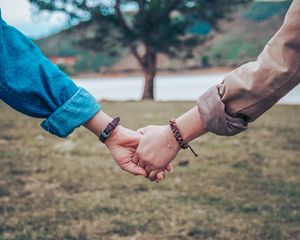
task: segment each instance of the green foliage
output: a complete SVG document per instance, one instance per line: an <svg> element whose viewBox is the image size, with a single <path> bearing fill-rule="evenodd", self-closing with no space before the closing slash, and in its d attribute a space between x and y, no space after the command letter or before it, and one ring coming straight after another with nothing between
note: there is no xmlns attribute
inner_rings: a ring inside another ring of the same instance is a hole
<svg viewBox="0 0 300 240"><path fill-rule="evenodd" d="M54 37L50 37L48 41L44 41L44 39L38 40L37 39L36 43L42 50L43 48L43 53L48 56L57 56L61 57L68 56L75 56L80 53L79 52L78 48L76 48L76 42L72 39L71 41L69 36L65 36L61 39L59 39ZM64 35L66 34L61 34Z"/></svg>
<svg viewBox="0 0 300 240"><path fill-rule="evenodd" d="M209 57L207 55L203 55L202 57L201 55L201 66L204 67L210 67L211 63L210 65Z"/></svg>
<svg viewBox="0 0 300 240"><path fill-rule="evenodd" d="M280 14L284 14L288 9L292 1L290 0L286 0L288 1L276 2L256 2L252 4L250 9L244 13L244 17L249 20L260 21L262 21L268 19L273 16Z"/></svg>
<svg viewBox="0 0 300 240"><path fill-rule="evenodd" d="M265 44L267 43L268 39L257 41L259 42L252 42L246 41L242 38L235 38L235 36L225 36L221 41L217 43L211 48L210 53L211 57L213 60L215 65L229 65L232 63L240 62L241 59L255 59L259 54L262 50Z"/></svg>
<svg viewBox="0 0 300 240"><path fill-rule="evenodd" d="M224 28L225 29L221 34L217 34L217 36L209 45L204 54L209 57L211 65L216 66L238 66L247 62L255 60L268 42L280 27L282 25L284 18L284 12L285 14L291 2L292 1L286 1L282 2L255 2L251 4L249 8L242 9L240 14L236 18L231 25ZM243 21L243 25L239 24L239 20ZM263 19L266 20L262 22L258 19ZM200 63L202 63L202 57L200 57Z"/></svg>
<svg viewBox="0 0 300 240"><path fill-rule="evenodd" d="M207 39L206 35L198 34L203 32L207 34L211 30L219 30L219 21L230 19L231 14L237 9L239 5L251 2L251 0L189 0L185 1L171 0L118 0L106 2L87 0L80 1L76 0L56 0L52 1L46 0L29 0L32 5L41 11L63 12L69 16L70 21L85 21L94 26L93 31L87 31L86 35L81 38L81 44L84 48L98 52L104 49L111 49L118 45L122 47L128 47L139 63L145 74L145 81L146 81L143 98L154 99L154 86L153 82L157 69L157 53L163 53L172 57L181 55L187 58L192 55L194 48L200 44L203 44ZM199 22L207 25L205 30L203 25L194 25ZM141 46L144 48L142 54L139 50ZM112 35L117 41L111 41ZM82 61L80 68L85 64Z"/></svg>
<svg viewBox="0 0 300 240"><path fill-rule="evenodd" d="M168 0L153 0L149 1L131 0L124 1L118 0L113 1L109 4L86 0L87 1L67 1L57 0L53 1L43 0L30 0L33 6L42 11L58 11L66 13L70 18L70 20L81 21L89 19L89 23L96 23L93 34L85 36L84 43L84 47L98 51L106 46L110 47L116 43L110 41L112 35L116 36L118 43L124 46L129 47L142 65L146 65L149 55L155 53L163 53L171 55L175 55L182 51L189 51L199 44L206 40L198 34L206 34L213 29L217 30L219 21L229 18L232 12L236 10L239 5L250 2L250 0L216 0L212 1L208 0L190 0L186 1ZM139 55L136 48L142 43L146 48L145 54ZM124 11L130 7L130 11Z"/></svg>
<svg viewBox="0 0 300 240"><path fill-rule="evenodd" d="M74 75L75 73L72 67L67 66L63 64L59 64L58 66L62 72L66 73L68 75Z"/></svg>
<svg viewBox="0 0 300 240"><path fill-rule="evenodd" d="M85 72L92 71L98 72L101 68L110 66L114 64L117 60L121 54L120 49L116 48L108 49L109 50L103 49L97 53L91 50L84 50L80 47L81 31L81 26L77 26L72 29L58 34L50 37L46 39L43 39L36 41L37 45L41 48L44 54L48 56L59 56L63 57L68 56L76 56L77 60L74 67L67 66L62 64L58 66L62 71L69 75L73 75L79 72ZM73 38L71 41L68 37L72 34ZM110 41L114 41L113 39Z"/></svg>
<svg viewBox="0 0 300 240"><path fill-rule="evenodd" d="M188 32L192 34L206 35L210 33L212 29L210 25L206 23L202 22L199 22L195 24L195 25L188 29Z"/></svg>
<svg viewBox="0 0 300 240"><path fill-rule="evenodd" d="M280 26L283 20L282 16L276 18L268 19L264 22L254 22L250 19L265 19L265 12L278 15L282 15L283 11L272 11L272 9L281 9L286 11L291 1L285 2L254 2L248 7L240 9L241 13L230 23L233 27L229 33L225 31L218 34L217 41L213 40L212 44L209 44L210 47L205 49L204 55L199 57L199 66L206 67L208 59L209 66L235 66L255 59L268 41ZM128 50L118 44L119 35L116 31L112 33L109 29L109 41L113 48L107 47L106 43L102 44L103 38L86 42L85 40L95 36L94 32L98 24L96 20L92 22L84 22L69 29L41 40L37 40L36 42L47 56L53 55L62 56L77 56L80 62L77 62L75 69L62 68L68 74L72 74L83 71L93 71L111 66L118 61L121 55L128 55ZM192 27L188 29L188 32L197 35L204 35L211 30L209 25L198 20ZM240 19L248 16L250 21L244 21L243 26L236 24ZM88 44L94 45L97 44L98 51L88 51L84 48L92 49ZM128 21L132 21L132 14L129 12L125 14ZM97 54L101 56L101 60L94 59ZM270 11L268 11L268 6L272 6ZM95 62L93 64L89 63L91 61Z"/></svg>
<svg viewBox="0 0 300 240"><path fill-rule="evenodd" d="M101 68L106 67L113 65L116 61L117 58L103 54L97 54L89 52L83 52L80 56L80 58L76 63L74 67L77 72L82 72L89 71L98 72Z"/></svg>

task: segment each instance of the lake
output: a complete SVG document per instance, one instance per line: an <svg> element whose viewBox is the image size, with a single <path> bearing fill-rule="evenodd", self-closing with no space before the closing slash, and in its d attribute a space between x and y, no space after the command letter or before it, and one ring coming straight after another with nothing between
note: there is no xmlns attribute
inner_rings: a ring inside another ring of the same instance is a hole
<svg viewBox="0 0 300 240"><path fill-rule="evenodd" d="M223 80L225 73L220 74L213 74L191 75L187 76L183 75L169 76L157 76L155 83L155 99L159 101L186 101L195 100L210 87L217 84ZM140 77L105 77L97 79L75 79L75 81L79 86L83 87L89 91L99 100L105 99L106 100L116 100L120 101L133 100L139 100L142 95L144 81L142 76ZM281 99L280 103L287 104L300 104L300 84L296 88L291 91L288 95Z"/></svg>

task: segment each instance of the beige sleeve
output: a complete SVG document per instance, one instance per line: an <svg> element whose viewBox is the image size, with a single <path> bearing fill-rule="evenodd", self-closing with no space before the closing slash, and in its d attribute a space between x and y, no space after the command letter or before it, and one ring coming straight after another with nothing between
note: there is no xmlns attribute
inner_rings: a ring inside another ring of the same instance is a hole
<svg viewBox="0 0 300 240"><path fill-rule="evenodd" d="M256 61L248 63L227 74L223 82L214 88L209 90L199 98L197 102L200 114L206 129L219 135L234 135L246 129L247 123L255 120L270 108L292 89L300 83L300 0L294 0L287 14L283 25L266 46Z"/></svg>

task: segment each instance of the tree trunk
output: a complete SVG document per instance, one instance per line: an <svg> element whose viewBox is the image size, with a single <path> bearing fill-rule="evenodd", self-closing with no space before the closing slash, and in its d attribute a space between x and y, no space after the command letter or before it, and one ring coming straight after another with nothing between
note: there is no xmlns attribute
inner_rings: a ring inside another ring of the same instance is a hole
<svg viewBox="0 0 300 240"><path fill-rule="evenodd" d="M148 70L144 70L145 78L144 88L143 95L142 99L149 99L153 100L154 98L154 79L156 74L156 70L150 69L146 69Z"/></svg>
<svg viewBox="0 0 300 240"><path fill-rule="evenodd" d="M150 47L146 47L146 52L144 57L145 61L142 67L145 75L145 81L143 95L142 99L149 99L153 100L154 98L154 81L156 74L156 60L157 56L155 51Z"/></svg>

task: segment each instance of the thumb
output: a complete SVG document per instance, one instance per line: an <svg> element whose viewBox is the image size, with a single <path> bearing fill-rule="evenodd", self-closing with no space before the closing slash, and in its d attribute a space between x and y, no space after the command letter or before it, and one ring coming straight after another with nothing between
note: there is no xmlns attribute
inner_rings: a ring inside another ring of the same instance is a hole
<svg viewBox="0 0 300 240"><path fill-rule="evenodd" d="M145 169L139 166L133 162L130 162L126 163L121 166L122 170L126 171L127 172L137 176L137 175L141 175L146 177L148 175Z"/></svg>
<svg viewBox="0 0 300 240"><path fill-rule="evenodd" d="M139 143L142 136L141 135L139 132L130 130L130 133L129 131L130 135L129 133L124 140L124 142L125 142L130 145L133 146L137 147Z"/></svg>

